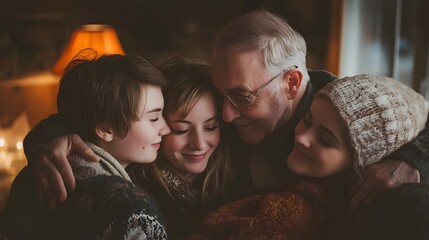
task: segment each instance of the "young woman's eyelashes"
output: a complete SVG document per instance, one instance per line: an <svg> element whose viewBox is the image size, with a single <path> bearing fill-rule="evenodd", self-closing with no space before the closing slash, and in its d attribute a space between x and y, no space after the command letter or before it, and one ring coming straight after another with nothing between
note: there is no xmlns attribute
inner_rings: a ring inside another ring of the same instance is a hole
<svg viewBox="0 0 429 240"><path fill-rule="evenodd" d="M327 147L337 147L336 141L333 139L334 137L329 135L334 135L325 129L319 129L317 136L317 140L319 141L322 146ZM304 123L306 127L312 127L313 122L312 124L313 119L310 110L308 110L305 115L303 119L303 123Z"/></svg>
<svg viewBox="0 0 429 240"><path fill-rule="evenodd" d="M335 145L332 139L329 138L331 137L327 137L323 135L320 138L320 140L321 144L325 146L326 147L335 147Z"/></svg>
<svg viewBox="0 0 429 240"><path fill-rule="evenodd" d="M187 133L192 130L190 129L192 128L184 128L174 127L175 126L171 127L171 133L177 135L182 135ZM204 131L209 132L211 132L217 130L219 127L218 122L217 122L212 125L204 126Z"/></svg>
<svg viewBox="0 0 429 240"><path fill-rule="evenodd" d="M220 127L216 124L215 126L210 127L206 127L205 130L209 132L212 131L214 131Z"/></svg>
<svg viewBox="0 0 429 240"><path fill-rule="evenodd" d="M162 115L158 114L154 115L152 115L149 120L152 122L156 122L160 120L161 117L162 119Z"/></svg>
<svg viewBox="0 0 429 240"><path fill-rule="evenodd" d="M150 119L151 122L155 122L159 120L159 117L154 118Z"/></svg>
<svg viewBox="0 0 429 240"><path fill-rule="evenodd" d="M171 133L177 135L182 135L188 132L190 130L186 129L188 130L178 130L171 128Z"/></svg>
<svg viewBox="0 0 429 240"><path fill-rule="evenodd" d="M162 118L162 108L155 108L148 112L148 117L150 122L156 122Z"/></svg>

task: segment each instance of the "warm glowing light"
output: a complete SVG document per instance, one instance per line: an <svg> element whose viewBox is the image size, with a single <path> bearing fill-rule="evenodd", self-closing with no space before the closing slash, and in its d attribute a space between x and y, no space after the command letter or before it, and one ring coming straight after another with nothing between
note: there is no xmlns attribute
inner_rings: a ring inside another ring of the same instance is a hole
<svg viewBox="0 0 429 240"><path fill-rule="evenodd" d="M98 54L98 56L105 54L125 54L120 43L115 30L112 26L108 25L91 24L89 25L83 25L79 28L74 31L68 44L68 45L56 63L53 70L54 74L62 75L65 68L68 64L75 56L79 52L84 49L90 48L95 50Z"/></svg>
<svg viewBox="0 0 429 240"><path fill-rule="evenodd" d="M16 147L18 150L22 150L23 148L23 142L22 141L18 141L16 144Z"/></svg>
<svg viewBox="0 0 429 240"><path fill-rule="evenodd" d="M4 147L6 142L5 143L5 139L1 138L0 139L0 147Z"/></svg>

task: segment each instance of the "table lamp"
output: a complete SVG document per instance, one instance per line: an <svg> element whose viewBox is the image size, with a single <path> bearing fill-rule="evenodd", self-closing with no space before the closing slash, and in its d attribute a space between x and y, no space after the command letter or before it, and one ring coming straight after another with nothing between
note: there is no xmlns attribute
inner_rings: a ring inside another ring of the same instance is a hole
<svg viewBox="0 0 429 240"><path fill-rule="evenodd" d="M108 25L100 24L90 24L88 25L82 25L75 30L72 34L71 38L67 46L56 63L53 70L54 74L61 75L63 74L64 70L69 63L75 56L79 52L84 49L90 48L95 50L98 54L100 56L104 54L125 54L117 36L116 30L112 26Z"/></svg>

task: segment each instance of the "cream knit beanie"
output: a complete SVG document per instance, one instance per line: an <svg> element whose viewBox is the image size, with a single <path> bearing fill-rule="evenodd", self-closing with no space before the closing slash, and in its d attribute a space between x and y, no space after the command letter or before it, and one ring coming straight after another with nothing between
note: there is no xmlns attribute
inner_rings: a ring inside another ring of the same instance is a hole
<svg viewBox="0 0 429 240"><path fill-rule="evenodd" d="M428 114L428 102L419 94L400 82L387 77L374 76L365 74L351 77L346 77L332 82L326 86L315 95L315 97L325 96L329 99L337 109L345 123L350 137L351 145L354 151L354 156L359 166L365 167L379 161L384 157L396 150L406 143L414 139L425 126Z"/></svg>

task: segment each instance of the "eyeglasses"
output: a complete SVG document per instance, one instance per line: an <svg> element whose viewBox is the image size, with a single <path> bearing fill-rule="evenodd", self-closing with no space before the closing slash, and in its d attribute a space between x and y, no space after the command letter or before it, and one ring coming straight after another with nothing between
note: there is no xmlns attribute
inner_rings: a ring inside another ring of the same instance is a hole
<svg viewBox="0 0 429 240"><path fill-rule="evenodd" d="M265 83L252 92L251 92L247 95L245 95L237 93L226 93L218 92L221 94L225 97L230 101L232 105L238 109L248 110L252 108L256 100L256 95L268 85L272 82L278 77L282 74L288 71L292 68L296 69L299 67L295 65L292 66L280 72L280 73L276 75Z"/></svg>

